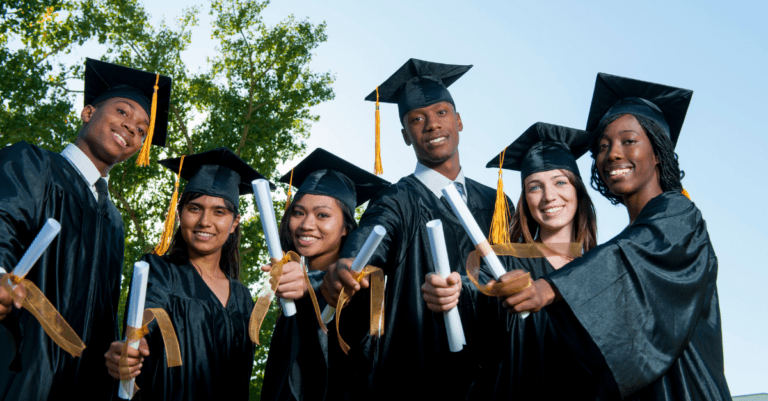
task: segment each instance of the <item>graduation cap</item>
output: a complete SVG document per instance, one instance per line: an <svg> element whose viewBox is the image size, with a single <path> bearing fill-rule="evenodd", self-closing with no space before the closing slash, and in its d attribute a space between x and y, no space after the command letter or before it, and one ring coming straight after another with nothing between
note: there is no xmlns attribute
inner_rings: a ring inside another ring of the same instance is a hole
<svg viewBox="0 0 768 401"><path fill-rule="evenodd" d="M172 82L171 78L114 64L86 58L84 94L84 105L95 105L107 99L117 97L125 98L135 101L146 112L150 122L149 128L137 161L138 165L146 166L149 162L149 153L150 145L165 146L167 131Z"/></svg>
<svg viewBox="0 0 768 401"><path fill-rule="evenodd" d="M602 73L598 73L591 106L588 118L586 130L593 132L603 120L612 116L623 114L630 114L639 115L652 119L659 125L675 147L694 91Z"/></svg>
<svg viewBox="0 0 768 401"><path fill-rule="evenodd" d="M491 242L496 243L510 243L508 207L503 189L502 169L521 171L521 182L530 175L538 172L563 169L573 172L577 176L581 176L575 161L587 151L591 136L589 132L551 124L537 122L531 126L501 153L489 161L486 167L494 167L499 166L499 174L496 204L489 235Z"/></svg>
<svg viewBox="0 0 768 401"><path fill-rule="evenodd" d="M295 198L307 194L324 195L339 200L349 208L350 212L354 213L355 208L369 200L380 190L390 185L388 181L368 172L341 158L319 147L293 168L291 172L283 176L279 181L297 187Z"/></svg>
<svg viewBox="0 0 768 401"><path fill-rule="evenodd" d="M160 241L153 253L163 255L170 245L171 237L175 223L175 215L178 198L179 177L183 178L188 181L183 193L193 192L229 200L237 209L239 205L239 196L253 193L251 182L257 179L264 179L265 177L254 169L229 149L224 146L213 150L183 157L162 160L158 163L177 173L175 188L166 218L164 231ZM275 189L275 185L270 182L270 188Z"/></svg>
<svg viewBox="0 0 768 401"><path fill-rule="evenodd" d="M383 83L364 99L376 102L376 157L375 174L382 174L380 158L380 131L379 102L394 103L398 105L399 114L401 125L405 116L409 111L445 101L449 103L455 107L455 102L446 88L462 77L473 65L455 65L430 62L411 58Z"/></svg>

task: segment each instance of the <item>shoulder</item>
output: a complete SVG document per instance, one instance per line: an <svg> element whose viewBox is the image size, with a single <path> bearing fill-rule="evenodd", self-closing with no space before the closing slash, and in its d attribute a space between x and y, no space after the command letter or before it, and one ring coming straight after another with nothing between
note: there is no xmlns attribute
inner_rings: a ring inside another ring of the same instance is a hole
<svg viewBox="0 0 768 401"><path fill-rule="evenodd" d="M144 255L141 260L148 263L150 267L149 272L149 280L152 281L163 283L170 285L174 280L174 276L178 273L178 269L174 260L168 256L159 256L152 253Z"/></svg>
<svg viewBox="0 0 768 401"><path fill-rule="evenodd" d="M492 188L478 182L467 177L464 178L469 189L474 191L485 201L489 201L495 203L497 188Z"/></svg>
<svg viewBox="0 0 768 401"><path fill-rule="evenodd" d="M254 305L253 297L249 290L247 286L241 282L236 280L232 280L232 290L236 295L238 303L242 305L246 309L249 311L253 309Z"/></svg>
<svg viewBox="0 0 768 401"><path fill-rule="evenodd" d="M33 169L36 170L42 170L48 167L51 161L52 156L57 154L40 148L22 141L15 144L0 149L0 164L5 165L9 164L23 166L25 170Z"/></svg>
<svg viewBox="0 0 768 401"><path fill-rule="evenodd" d="M392 207L401 204L412 205L412 202L422 196L428 190L412 175L401 178L398 182L383 189L375 196L370 201L369 208L381 205Z"/></svg>

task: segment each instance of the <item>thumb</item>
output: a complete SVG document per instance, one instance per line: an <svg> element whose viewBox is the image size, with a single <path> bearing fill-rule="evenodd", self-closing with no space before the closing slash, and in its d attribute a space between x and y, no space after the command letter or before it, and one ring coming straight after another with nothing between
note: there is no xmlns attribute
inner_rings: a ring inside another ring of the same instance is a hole
<svg viewBox="0 0 768 401"><path fill-rule="evenodd" d="M461 278L458 272L452 272L446 279L447 284L452 286L457 284L461 282Z"/></svg>

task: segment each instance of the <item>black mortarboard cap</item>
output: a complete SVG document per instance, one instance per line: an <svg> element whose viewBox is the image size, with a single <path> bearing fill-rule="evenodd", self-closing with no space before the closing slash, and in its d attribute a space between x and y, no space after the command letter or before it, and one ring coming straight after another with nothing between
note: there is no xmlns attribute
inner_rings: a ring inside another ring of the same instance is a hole
<svg viewBox="0 0 768 401"><path fill-rule="evenodd" d="M582 130L545 123L537 122L530 127L511 144L506 148L502 168L520 171L522 180L534 173L558 169L566 169L580 176L576 161L580 157L588 150L591 134ZM499 154L488 163L486 167L499 167Z"/></svg>
<svg viewBox="0 0 768 401"><path fill-rule="evenodd" d="M473 65L451 65L424 61L411 58L389 78L378 87L379 97L380 102L398 104L400 120L402 122L404 116L411 110L428 106L443 101L451 103L455 108L456 106L447 88L469 70ZM370 101L377 101L376 89L364 99Z"/></svg>
<svg viewBox="0 0 768 401"><path fill-rule="evenodd" d="M233 203L235 207L239 207L239 195L251 194L253 191L251 181L266 178L254 169L229 149L225 147L216 149L184 157L181 173L181 177L188 181L183 193L196 192L211 196L223 198ZM181 162L181 157L159 161L160 164L177 173ZM270 188L275 189L274 185L270 182Z"/></svg>
<svg viewBox="0 0 768 401"><path fill-rule="evenodd" d="M158 86L155 121L151 144L164 147L166 141L172 82L171 78L156 74L130 68L97 60L86 58L84 93L84 105L95 105L104 100L115 97L127 98L136 102L144 109L149 119L151 116L151 102L156 81Z"/></svg>
<svg viewBox="0 0 768 401"><path fill-rule="evenodd" d="M330 196L342 202L354 213L355 208L373 197L380 190L390 185L388 181L366 171L343 159L319 147L309 155L278 181L288 184L292 181L292 185L297 188L295 199L304 194L310 194Z"/></svg>
<svg viewBox="0 0 768 401"><path fill-rule="evenodd" d="M593 132L604 119L620 114L629 114L640 115L654 120L670 138L674 147L678 139L691 99L693 91L654 83L616 76L604 73L598 73L591 106L586 127L587 131Z"/></svg>

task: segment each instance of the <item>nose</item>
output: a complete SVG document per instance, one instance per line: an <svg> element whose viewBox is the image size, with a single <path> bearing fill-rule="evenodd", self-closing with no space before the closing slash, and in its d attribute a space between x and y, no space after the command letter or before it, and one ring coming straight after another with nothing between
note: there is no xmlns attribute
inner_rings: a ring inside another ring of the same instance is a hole
<svg viewBox="0 0 768 401"><path fill-rule="evenodd" d="M610 143L609 145L608 156L608 160L619 160L623 158L623 151L621 146L617 143Z"/></svg>
<svg viewBox="0 0 768 401"><path fill-rule="evenodd" d="M122 125L134 138L137 134L138 130L136 124L135 124L131 121L127 119L122 122Z"/></svg>
<svg viewBox="0 0 768 401"><path fill-rule="evenodd" d="M427 116L426 118L427 120L425 126L426 130L429 132L437 130L441 128L441 126L440 119L435 117Z"/></svg>
<svg viewBox="0 0 768 401"><path fill-rule="evenodd" d="M310 231L315 228L315 218L311 214L307 214L302 220L299 226L299 228L305 231Z"/></svg>
<svg viewBox="0 0 768 401"><path fill-rule="evenodd" d="M556 200L556 192L554 187L550 185L546 185L542 188L543 194L543 195L542 199L547 203L551 202L555 200Z"/></svg>
<svg viewBox="0 0 768 401"><path fill-rule="evenodd" d="M203 227L208 227L212 225L212 211L204 211L204 212L200 214L200 217L198 222L198 226Z"/></svg>

